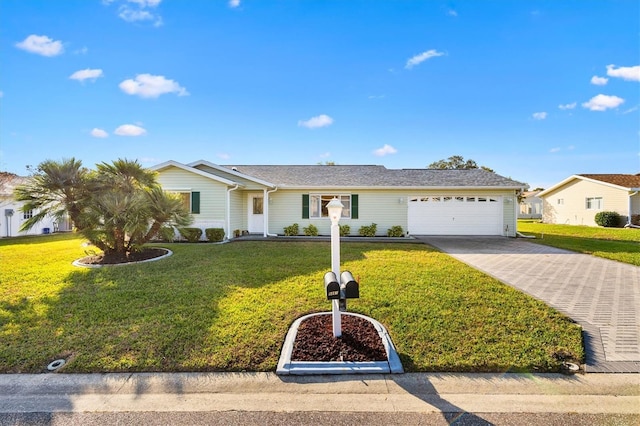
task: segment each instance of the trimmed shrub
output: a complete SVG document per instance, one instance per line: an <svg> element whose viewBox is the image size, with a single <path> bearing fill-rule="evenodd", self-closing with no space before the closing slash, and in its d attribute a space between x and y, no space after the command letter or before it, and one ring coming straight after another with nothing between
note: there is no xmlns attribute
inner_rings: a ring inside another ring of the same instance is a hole
<svg viewBox="0 0 640 426"><path fill-rule="evenodd" d="M635 225L640 226L640 214L635 214L631 216L631 224Z"/></svg>
<svg viewBox="0 0 640 426"><path fill-rule="evenodd" d="M339 225L340 235L341 236L347 236L351 233L350 226L346 224L344 225Z"/></svg>
<svg viewBox="0 0 640 426"><path fill-rule="evenodd" d="M367 226L364 225L360 227L359 231L359 235L362 236L369 237L373 237L376 235L377 229L377 224L373 223L371 225Z"/></svg>
<svg viewBox="0 0 640 426"><path fill-rule="evenodd" d="M287 236L297 236L299 233L299 225L296 223L293 224L289 226L285 227L284 228L284 235Z"/></svg>
<svg viewBox="0 0 640 426"><path fill-rule="evenodd" d="M617 212L609 211L598 212L595 216L595 221L597 225L605 227L618 227L620 222L620 216Z"/></svg>
<svg viewBox="0 0 640 426"><path fill-rule="evenodd" d="M304 227L303 229L304 235L309 236L318 236L318 229L315 225L311 224L307 227Z"/></svg>
<svg viewBox="0 0 640 426"><path fill-rule="evenodd" d="M194 243L199 241L202 235L202 229L198 228L190 227L186 227L182 228L179 228L179 233L180 231L181 236L189 242Z"/></svg>
<svg viewBox="0 0 640 426"><path fill-rule="evenodd" d="M404 236L404 232L402 227L398 225L394 226L393 226L387 230L387 236L390 237L402 237Z"/></svg>
<svg viewBox="0 0 640 426"><path fill-rule="evenodd" d="M223 241L225 233L224 234L224 229L220 228L208 228L206 229L205 230L205 234L208 241L213 242L219 242Z"/></svg>

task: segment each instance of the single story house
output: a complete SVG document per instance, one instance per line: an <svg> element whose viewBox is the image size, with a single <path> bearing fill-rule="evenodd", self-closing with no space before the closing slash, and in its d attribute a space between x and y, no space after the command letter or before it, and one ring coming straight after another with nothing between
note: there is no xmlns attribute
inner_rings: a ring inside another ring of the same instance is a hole
<svg viewBox="0 0 640 426"><path fill-rule="evenodd" d="M635 215L640 215L640 174L576 174L537 194L543 201L543 223L597 226L594 220L597 213L603 211L615 211L623 217L625 223L630 224Z"/></svg>
<svg viewBox="0 0 640 426"><path fill-rule="evenodd" d="M540 191L526 191L521 194L521 198L518 215L518 219L542 219L542 205L543 207L542 199L538 195Z"/></svg>
<svg viewBox="0 0 640 426"><path fill-rule="evenodd" d="M43 234L69 230L70 228L68 222L58 223L53 217L47 217L42 221L28 231L20 231L20 228L25 221L33 216L34 211L21 211L23 203L15 200L14 195L14 190L16 186L21 185L27 182L28 178L5 172L0 172L0 237L8 237Z"/></svg>
<svg viewBox="0 0 640 426"><path fill-rule="evenodd" d="M344 206L340 225L349 224L352 235L357 235L361 226L377 225L377 235L386 235L388 229L400 225L406 234L421 235L485 235L516 236L518 193L524 189L525 184L482 169L452 170L412 169L389 169L379 165L219 165L202 160L187 164L169 160L151 168L158 172L158 181L165 190L182 194L195 218L194 226L202 228L223 228L227 239L246 232L264 236L283 235L285 227L298 223L300 231L312 224L318 228L320 235L330 235L330 222L325 205L336 196Z"/></svg>

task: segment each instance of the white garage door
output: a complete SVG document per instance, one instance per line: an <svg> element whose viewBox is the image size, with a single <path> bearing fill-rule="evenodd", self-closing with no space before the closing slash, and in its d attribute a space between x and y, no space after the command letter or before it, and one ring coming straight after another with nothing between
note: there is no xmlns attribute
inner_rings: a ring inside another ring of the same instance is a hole
<svg viewBox="0 0 640 426"><path fill-rule="evenodd" d="M439 195L437 196L413 196L408 198L408 226L410 234L419 235L502 235L502 201L500 196L481 196Z"/></svg>

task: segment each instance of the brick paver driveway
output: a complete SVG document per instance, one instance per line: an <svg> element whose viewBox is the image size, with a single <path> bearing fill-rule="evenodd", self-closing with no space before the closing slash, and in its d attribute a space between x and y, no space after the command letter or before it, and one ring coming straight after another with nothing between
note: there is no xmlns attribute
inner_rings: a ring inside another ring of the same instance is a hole
<svg viewBox="0 0 640 426"><path fill-rule="evenodd" d="M451 236L420 236L420 240L433 246L459 260L543 301L567 315L582 326L586 352L586 372L640 372L640 267L538 244L520 238Z"/></svg>

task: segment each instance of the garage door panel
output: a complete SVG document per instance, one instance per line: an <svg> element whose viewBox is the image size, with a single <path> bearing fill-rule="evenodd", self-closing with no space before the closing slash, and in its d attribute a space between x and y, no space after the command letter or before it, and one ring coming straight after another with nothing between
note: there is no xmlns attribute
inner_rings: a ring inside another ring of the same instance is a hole
<svg viewBox="0 0 640 426"><path fill-rule="evenodd" d="M501 197L475 196L416 196L409 198L408 217L409 232L416 235L501 235Z"/></svg>

